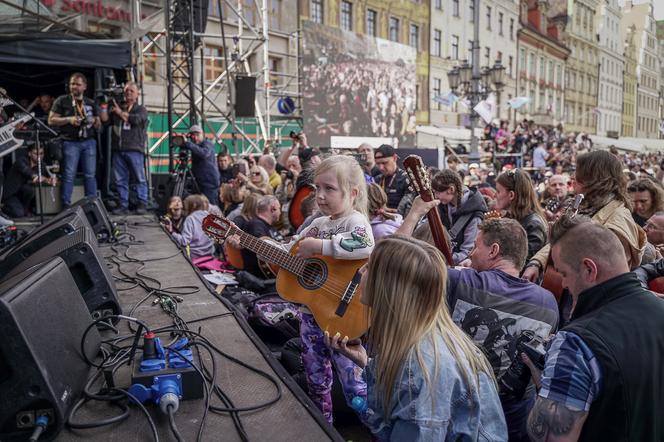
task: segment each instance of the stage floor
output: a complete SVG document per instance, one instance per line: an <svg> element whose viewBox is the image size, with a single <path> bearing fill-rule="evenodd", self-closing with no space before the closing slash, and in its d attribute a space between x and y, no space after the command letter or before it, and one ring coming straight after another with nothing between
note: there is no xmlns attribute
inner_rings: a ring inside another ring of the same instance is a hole
<svg viewBox="0 0 664 442"><path fill-rule="evenodd" d="M137 269L141 274L159 281L162 287L193 286L199 288L195 294L182 295L183 300L178 306L178 312L183 319L191 322L190 329L198 330L220 349L246 363L266 371L279 380L282 392L281 399L271 406L255 411L240 413L240 418L250 441L310 441L343 440L336 431L325 423L313 405L244 322L233 314L210 287L201 279L190 263L151 216L130 216L114 219L121 224L121 230L133 236L133 245L127 247L115 247L119 254L107 245L99 245L115 276L120 277L118 266L110 262L113 255L122 256L126 249L129 257L146 261L144 268L133 262L120 262L122 273L135 275ZM268 401L276 396L276 389L268 380L224 358L217 357L217 383L238 408ZM129 442L153 439L147 420L140 410L133 406L130 418L121 423L89 430L64 430L56 440L61 441L75 441L84 440ZM153 328L172 324L172 320L158 304L153 305L154 295L135 307L148 294L143 288L117 281L118 295L125 314L138 318ZM181 401L175 420L184 440L195 440L204 408L204 400ZM209 441L230 441L241 440L229 415L209 412L202 440ZM113 416L119 411L105 403L92 401L83 407L76 417L79 423ZM170 431L167 418L153 405L147 405L163 441L175 440ZM124 367L116 375L117 386L130 387L130 374L128 368ZM125 321L121 328L123 334L129 332ZM221 407L219 400L215 398L213 404ZM216 317L195 322L212 316Z"/></svg>

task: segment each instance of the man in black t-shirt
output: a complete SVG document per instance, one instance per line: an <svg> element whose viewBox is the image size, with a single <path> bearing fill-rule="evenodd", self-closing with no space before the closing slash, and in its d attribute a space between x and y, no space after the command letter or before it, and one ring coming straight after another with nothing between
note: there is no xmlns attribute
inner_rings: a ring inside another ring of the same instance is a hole
<svg viewBox="0 0 664 442"><path fill-rule="evenodd" d="M387 208L397 211L403 198L407 196L411 193L408 188L409 184L408 178L406 172L398 166L397 157L395 150L392 146L384 144L374 151L375 162L381 174L375 177L375 181L381 186L387 195L388 199ZM401 213L404 217L407 213Z"/></svg>
<svg viewBox="0 0 664 442"><path fill-rule="evenodd" d="M101 125L98 109L94 101L84 96L87 85L87 78L82 73L75 73L70 76L69 83L69 94L58 97L54 103L48 118L48 124L59 128L60 134L64 138L63 149L62 180L62 202L64 208L70 206L75 176L78 168L79 159L81 160L84 177L85 195L89 197L95 197L97 192L96 179L96 131Z"/></svg>
<svg viewBox="0 0 664 442"><path fill-rule="evenodd" d="M260 198L256 207L256 216L247 223L244 228L245 232L259 238L266 237L278 242L282 242L283 238L275 228L274 226L279 220L281 216L281 206L277 198L271 195L267 195ZM244 247L241 251L244 263L245 270L257 277L262 278L266 278L266 274L260 268L256 254Z"/></svg>

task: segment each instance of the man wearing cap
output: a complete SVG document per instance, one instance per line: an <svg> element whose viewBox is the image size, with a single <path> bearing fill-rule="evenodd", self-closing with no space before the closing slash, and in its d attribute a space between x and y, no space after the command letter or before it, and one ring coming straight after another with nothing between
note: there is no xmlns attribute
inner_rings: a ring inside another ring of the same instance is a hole
<svg viewBox="0 0 664 442"><path fill-rule="evenodd" d="M406 172L398 166L397 160L398 158L393 147L384 143L376 150L374 154L376 165L381 173L375 180L383 189L388 197L387 207L396 211L402 199L410 193L408 188L409 184Z"/></svg>
<svg viewBox="0 0 664 442"><path fill-rule="evenodd" d="M211 204L218 205L218 191L220 184L220 179L214 146L210 141L206 139L202 128L198 125L194 125L190 127L189 135L190 141L187 141L182 147L188 149L192 152L192 173L198 185L200 192L206 196Z"/></svg>

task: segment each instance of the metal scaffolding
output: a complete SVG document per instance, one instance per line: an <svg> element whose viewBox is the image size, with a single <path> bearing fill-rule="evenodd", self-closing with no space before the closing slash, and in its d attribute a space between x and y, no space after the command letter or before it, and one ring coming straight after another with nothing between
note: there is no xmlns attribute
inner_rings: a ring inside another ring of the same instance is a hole
<svg viewBox="0 0 664 442"><path fill-rule="evenodd" d="M194 25L196 0L167 0L164 16L164 29L159 32L146 32L141 35L134 35L141 47L138 63L140 73L145 71L145 57L155 57L166 60L165 75L159 75L166 81L168 89L168 132L163 134L148 148L153 153L166 139L172 147L172 137L188 124L201 123L208 133L213 133L219 143L230 127L232 148L235 153L261 152L265 142L278 142L281 137L281 129L294 120L301 124L301 100L297 65L299 49L299 30L288 33L270 28L268 0L262 0L260 8L256 10L259 26L254 26L246 16L243 0L211 0L219 13L219 33L203 32L196 32ZM235 77L241 74L256 77L255 118L238 120L235 116L234 105L236 97L234 89ZM271 54L292 60L296 67L292 73L271 69L270 60ZM286 116L277 114L277 100L286 96L291 97L296 104L294 113ZM270 49L270 38L280 38L288 42L287 52ZM255 136L246 132L243 126L248 120L260 129ZM212 77L207 75L206 67L213 64L224 67ZM208 53L207 47L222 48L223 55ZM135 0L137 13L133 17L140 17L140 0ZM169 148L169 164L172 171L173 151ZM185 29L180 25L184 19L188 19L190 26ZM211 122L221 122L220 126L214 131ZM135 28L142 29L140 19Z"/></svg>

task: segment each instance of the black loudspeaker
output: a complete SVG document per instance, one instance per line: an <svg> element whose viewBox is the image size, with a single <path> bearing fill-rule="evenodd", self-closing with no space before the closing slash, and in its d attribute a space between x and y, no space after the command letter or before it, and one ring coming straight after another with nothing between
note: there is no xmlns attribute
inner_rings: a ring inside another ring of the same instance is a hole
<svg viewBox="0 0 664 442"><path fill-rule="evenodd" d="M187 32L191 26L189 10L193 10L193 18L194 32L199 33L205 33L207 23L208 7L209 0L176 0L174 15L172 19L174 24L174 30L178 32ZM199 36L195 40L200 41Z"/></svg>
<svg viewBox="0 0 664 442"><path fill-rule="evenodd" d="M254 117L255 113L256 77L248 76L237 75L235 79L235 117Z"/></svg>
<svg viewBox="0 0 664 442"><path fill-rule="evenodd" d="M12 278L0 284L0 409L0 440L4 442L27 441L35 427L35 420L42 415L48 416L49 422L39 440L53 440L63 427L68 413L81 394L89 374L89 367L81 355L81 339L86 328L91 322L90 316L66 264L59 258L54 258ZM85 355L91 360L98 354L101 338L95 328L88 333L84 346Z"/></svg>
<svg viewBox="0 0 664 442"><path fill-rule="evenodd" d="M49 243L42 248L27 256L17 263L6 264L4 261L0 262L0 275L4 275L4 279L13 277L29 268L51 259L56 256L61 257L68 267L82 297L86 304L93 319L111 315L120 315L121 311L113 278L97 247L94 235L88 227L82 227Z"/></svg>
<svg viewBox="0 0 664 442"><path fill-rule="evenodd" d="M41 226L35 229L8 250L3 252L0 256L0 279L6 276L9 271L17 266L25 259L59 238L67 235L81 228L86 228L92 231L92 227L89 222L82 207L74 207L62 212Z"/></svg>
<svg viewBox="0 0 664 442"><path fill-rule="evenodd" d="M74 210L78 207L82 208L99 242L113 242L116 238L116 232L114 224L111 221L108 213L101 199L97 197L86 197L74 204L70 208L65 211Z"/></svg>

